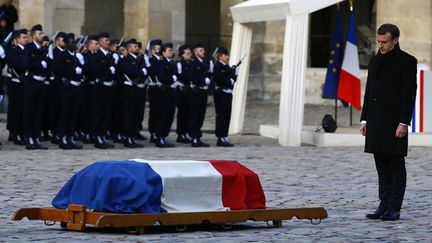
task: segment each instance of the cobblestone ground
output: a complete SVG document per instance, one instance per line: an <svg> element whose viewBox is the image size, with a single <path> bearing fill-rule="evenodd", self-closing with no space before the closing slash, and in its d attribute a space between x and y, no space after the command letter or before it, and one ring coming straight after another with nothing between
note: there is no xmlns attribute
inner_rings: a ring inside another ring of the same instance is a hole
<svg viewBox="0 0 432 243"><path fill-rule="evenodd" d="M184 145L171 149L159 149L147 143L145 149L131 150L120 147L113 150L97 150L88 145L81 151L62 151L51 145L49 151L27 151L22 148L6 142L6 133L2 122L0 139L4 144L0 153L0 241L12 242L41 241L51 241L134 242L195 242L199 241L214 242L289 242L317 241L334 242L363 241L423 241L430 242L432 238L432 182L431 162L432 154L431 148L411 147L407 160L408 184L401 220L394 222L386 222L366 220L363 215L377 206L377 177L373 162L372 156L364 153L362 147L334 148L320 148L309 146L294 148L281 147L273 140L256 136L258 124L262 122L276 123L277 119L277 106L253 106L247 108L246 131L252 135L235 136L231 138L237 147L227 149L215 147L195 149ZM231 230L222 230L218 228L193 228L185 232L177 232L172 229L154 229L148 234L140 235L92 230L83 233L62 231L58 224L49 228L39 221L11 221L13 211L23 207L46 207L63 184L77 171L96 160L129 158L162 159L223 159L238 160L259 174L266 195L268 207L325 207L330 215L319 225L311 225L309 221L303 220L284 221L283 227L271 229L267 228L265 223L246 223L238 224ZM331 107L307 107L305 115L305 124L313 125L320 120L324 113L333 111ZM211 134L206 134L204 139L214 144L216 140ZM212 123L206 122L206 129L211 129ZM214 116L210 107L208 117Z"/></svg>

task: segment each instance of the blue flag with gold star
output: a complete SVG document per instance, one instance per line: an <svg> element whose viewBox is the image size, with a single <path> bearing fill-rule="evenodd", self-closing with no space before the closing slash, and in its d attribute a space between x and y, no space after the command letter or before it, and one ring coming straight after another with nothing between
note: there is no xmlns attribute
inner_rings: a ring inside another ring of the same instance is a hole
<svg viewBox="0 0 432 243"><path fill-rule="evenodd" d="M338 9L336 19L336 25L334 33L333 32L332 42L329 60L323 92L323 98L337 98L339 78L341 68L343 59L343 50L342 45L343 41L342 36L341 15Z"/></svg>

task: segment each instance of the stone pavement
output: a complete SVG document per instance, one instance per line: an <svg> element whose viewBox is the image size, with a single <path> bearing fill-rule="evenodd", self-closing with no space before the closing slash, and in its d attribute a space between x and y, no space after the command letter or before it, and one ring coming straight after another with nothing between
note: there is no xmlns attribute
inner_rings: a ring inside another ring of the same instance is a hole
<svg viewBox="0 0 432 243"><path fill-rule="evenodd" d="M416 147L411 148L407 160L408 182L401 221L387 222L366 220L363 215L377 206L377 177L373 162L372 156L364 153L361 147L320 148L309 146L294 148L277 146L277 141L256 136L256 125L262 121L277 122L274 106L253 106L247 108L247 121L246 130L251 135L235 136L231 139L237 146L233 148L193 148L183 145L170 149L159 149L148 144L144 149L131 150L120 147L113 150L97 150L87 145L83 151L63 151L51 146L49 151L28 151L5 142L6 136L3 123L0 139L4 144L0 153L0 241L11 242L43 241L54 242L60 241L123 242L257 242L308 242L313 241L336 242L359 241L373 242L382 241L432 241L432 172L430 164L432 160L432 150L428 148ZM53 227L47 227L40 221L10 221L13 211L23 207L47 207L60 188L74 173L96 160L128 158L163 159L221 159L238 160L259 174L267 199L267 205L273 207L325 207L330 215L319 225L312 225L306 220L297 220L285 221L282 228L268 229L265 223L242 223L230 230L221 230L217 228L197 228L180 233L170 229L165 230L155 229L150 233L142 235L133 235L120 232L104 232L92 230L84 233L63 231L58 224ZM308 107L305 117L305 124L312 124L324 114L318 114L330 108L324 107ZM214 144L216 140L211 134L205 134L205 140ZM206 122L206 128L211 129L211 123ZM213 116L209 107L209 117Z"/></svg>

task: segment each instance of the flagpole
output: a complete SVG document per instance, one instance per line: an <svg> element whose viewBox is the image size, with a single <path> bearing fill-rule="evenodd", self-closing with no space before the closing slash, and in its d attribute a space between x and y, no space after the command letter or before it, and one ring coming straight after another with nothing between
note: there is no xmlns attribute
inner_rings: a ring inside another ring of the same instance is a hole
<svg viewBox="0 0 432 243"><path fill-rule="evenodd" d="M352 124L352 117L353 119L352 110L352 104L350 104L350 127L354 126ZM348 1L350 2L350 12L354 11L353 10L353 0Z"/></svg>
<svg viewBox="0 0 432 243"><path fill-rule="evenodd" d="M337 127L338 115L337 102L338 98L336 94L335 99L334 107L335 111L335 123ZM340 9L340 3L337 3L337 11L341 10Z"/></svg>

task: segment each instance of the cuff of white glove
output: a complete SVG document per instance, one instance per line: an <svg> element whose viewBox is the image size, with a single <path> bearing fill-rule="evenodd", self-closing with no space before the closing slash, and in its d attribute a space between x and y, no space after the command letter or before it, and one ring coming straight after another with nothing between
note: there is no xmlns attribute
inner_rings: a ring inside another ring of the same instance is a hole
<svg viewBox="0 0 432 243"><path fill-rule="evenodd" d="M76 66L75 71L77 75L81 75L82 73L82 69L79 67L77 67Z"/></svg>
<svg viewBox="0 0 432 243"><path fill-rule="evenodd" d="M146 68L143 68L142 71L144 75L147 75L147 71Z"/></svg>
<svg viewBox="0 0 432 243"><path fill-rule="evenodd" d="M176 82L177 80L177 76L176 75L172 75L173 81Z"/></svg>
<svg viewBox="0 0 432 243"><path fill-rule="evenodd" d="M404 123L400 123L398 124L406 127L408 127L408 125Z"/></svg>
<svg viewBox="0 0 432 243"><path fill-rule="evenodd" d="M368 122L364 120L363 121L362 119L361 124L366 124Z"/></svg>
<svg viewBox="0 0 432 243"><path fill-rule="evenodd" d="M112 74L115 74L115 69L112 65L110 68Z"/></svg>
<svg viewBox="0 0 432 243"><path fill-rule="evenodd" d="M45 69L47 68L47 63L45 61L41 61L42 68Z"/></svg>
<svg viewBox="0 0 432 243"><path fill-rule="evenodd" d="M234 85L235 82L234 79L230 79L231 83L231 85Z"/></svg>
<svg viewBox="0 0 432 243"><path fill-rule="evenodd" d="M208 85L209 85L211 81L209 80L211 79L207 78L205 80L205 84Z"/></svg>

